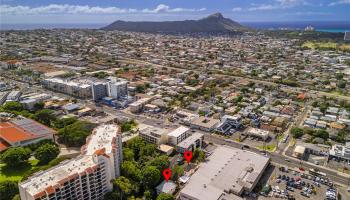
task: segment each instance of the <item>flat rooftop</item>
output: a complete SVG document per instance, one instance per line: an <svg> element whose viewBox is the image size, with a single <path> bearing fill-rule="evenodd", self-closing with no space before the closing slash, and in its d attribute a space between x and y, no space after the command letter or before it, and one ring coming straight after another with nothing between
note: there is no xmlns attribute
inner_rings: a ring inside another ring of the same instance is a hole
<svg viewBox="0 0 350 200"><path fill-rule="evenodd" d="M199 117L194 119L191 123L191 124L207 128L211 128L216 125L220 122L220 120L212 118L209 118L202 116Z"/></svg>
<svg viewBox="0 0 350 200"><path fill-rule="evenodd" d="M181 135L189 130L190 130L190 129L184 126L181 126L177 128L169 133L168 136L177 137L181 136Z"/></svg>
<svg viewBox="0 0 350 200"><path fill-rule="evenodd" d="M33 196L43 191L43 189L48 190L58 184L62 184L71 178L73 178L80 173L83 173L89 171L89 169L97 165L93 160L92 156L81 156L71 160L65 161L54 167L46 171L41 171L37 173L32 176L26 181L20 183L21 187L25 188Z"/></svg>
<svg viewBox="0 0 350 200"><path fill-rule="evenodd" d="M200 132L196 132L194 133L183 141L178 144L177 146L183 148L187 149L187 148L197 140L203 137L203 134L199 133Z"/></svg>
<svg viewBox="0 0 350 200"><path fill-rule="evenodd" d="M110 124L107 125L99 126L94 129L93 132L87 140L87 142L84 146L86 156L87 155L92 155L96 152L94 151L105 148L105 152L107 153L111 153L112 151L112 141L114 137L118 134L118 129L119 129L116 125Z"/></svg>
<svg viewBox="0 0 350 200"><path fill-rule="evenodd" d="M141 134L146 135L147 135L159 138L164 134L166 134L168 130L161 128L153 126L149 126L145 128L144 128L141 130L140 131Z"/></svg>
<svg viewBox="0 0 350 200"><path fill-rule="evenodd" d="M251 191L255 186L264 170L268 164L270 159L261 155L252 152L220 145L209 158L206 162L202 163L198 170L192 175L187 185L180 191L180 195L183 196L191 197L191 199L206 200L215 200L220 199L225 196L229 199L240 199L239 195L245 190Z"/></svg>

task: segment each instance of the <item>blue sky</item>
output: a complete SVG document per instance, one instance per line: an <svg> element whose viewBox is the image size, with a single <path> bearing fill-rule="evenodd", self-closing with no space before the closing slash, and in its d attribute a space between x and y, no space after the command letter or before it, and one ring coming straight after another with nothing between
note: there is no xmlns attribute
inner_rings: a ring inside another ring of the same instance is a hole
<svg viewBox="0 0 350 200"><path fill-rule="evenodd" d="M0 9L0 21L4 24L23 24L54 23L103 23L107 24L116 20L143 21L156 21L173 20L198 19L215 12L221 12L224 16L240 22L271 21L350 21L350 0L79 0L1 0Z"/></svg>

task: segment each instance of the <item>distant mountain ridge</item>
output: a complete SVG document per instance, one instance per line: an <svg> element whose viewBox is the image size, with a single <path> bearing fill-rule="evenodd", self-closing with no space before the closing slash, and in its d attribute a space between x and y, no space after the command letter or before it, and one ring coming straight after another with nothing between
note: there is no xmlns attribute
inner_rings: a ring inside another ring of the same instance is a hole
<svg viewBox="0 0 350 200"><path fill-rule="evenodd" d="M185 33L206 32L231 32L248 29L237 22L236 22L228 18L224 18L221 13L215 13L207 17L197 20L172 21L156 22L146 22L148 21L140 22L134 22L124 21L118 20L107 26L102 28L102 30L117 30L122 31L145 32L159 32L170 33L181 32Z"/></svg>

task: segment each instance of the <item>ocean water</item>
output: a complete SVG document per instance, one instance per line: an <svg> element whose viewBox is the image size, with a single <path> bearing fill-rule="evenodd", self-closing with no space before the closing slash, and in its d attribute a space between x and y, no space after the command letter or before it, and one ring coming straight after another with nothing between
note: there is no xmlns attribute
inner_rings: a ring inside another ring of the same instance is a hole
<svg viewBox="0 0 350 200"><path fill-rule="evenodd" d="M300 30L304 30L306 26L312 25L317 31L330 32L341 32L350 31L350 21L342 21L322 22L318 22L306 21L304 22L241 22L241 24L252 28L259 29L270 29L275 30L283 28L283 29ZM0 24L0 30L23 30L44 29L64 28L69 29L98 29L107 25L109 25L108 24L100 24Z"/></svg>
<svg viewBox="0 0 350 200"><path fill-rule="evenodd" d="M306 26L310 26L314 27L317 31L328 32L341 32L343 33L347 31L350 31L350 21L332 21L326 22L308 21L304 21L302 22L242 22L241 24L245 25L246 26L258 29L270 29L274 30L281 29L300 30L304 30Z"/></svg>

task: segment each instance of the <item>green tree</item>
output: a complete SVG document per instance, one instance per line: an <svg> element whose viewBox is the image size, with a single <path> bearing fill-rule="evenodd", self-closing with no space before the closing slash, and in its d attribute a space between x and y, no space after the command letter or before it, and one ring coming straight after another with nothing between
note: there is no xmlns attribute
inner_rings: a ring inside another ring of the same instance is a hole
<svg viewBox="0 0 350 200"><path fill-rule="evenodd" d="M114 183L119 190L122 194L124 196L128 196L132 193L133 189L133 186L131 181L127 178L123 176L121 176L117 178L114 182Z"/></svg>
<svg viewBox="0 0 350 200"><path fill-rule="evenodd" d="M329 134L326 130L322 129L318 130L314 133L314 135L315 137L319 137L325 139L323 140L327 140L329 138Z"/></svg>
<svg viewBox="0 0 350 200"><path fill-rule="evenodd" d="M345 88L346 86L346 82L341 80L341 81L338 82L337 85L339 88Z"/></svg>
<svg viewBox="0 0 350 200"><path fill-rule="evenodd" d="M137 85L136 88L136 92L140 93L144 93L146 89L144 85Z"/></svg>
<svg viewBox="0 0 350 200"><path fill-rule="evenodd" d="M55 116L53 111L48 109L42 109L44 110L40 110L36 112L33 116L34 119L39 122L48 126L51 126L51 122L52 123L56 120L56 116Z"/></svg>
<svg viewBox="0 0 350 200"><path fill-rule="evenodd" d="M5 163L9 166L13 167L17 167L27 161L30 157L31 152L29 148L17 147L7 149L4 153L1 154L1 161Z"/></svg>
<svg viewBox="0 0 350 200"><path fill-rule="evenodd" d="M113 192L107 192L104 196L104 200L114 200L119 199L121 195L120 194L120 193L116 191L111 191Z"/></svg>
<svg viewBox="0 0 350 200"><path fill-rule="evenodd" d="M202 162L205 160L205 153L201 150L198 148L194 150L193 153L193 157L191 161L192 162L197 162L195 161Z"/></svg>
<svg viewBox="0 0 350 200"><path fill-rule="evenodd" d="M9 181L2 181L4 182L0 182L0 200L8 200L12 199L15 195L19 193L17 182Z"/></svg>
<svg viewBox="0 0 350 200"><path fill-rule="evenodd" d="M179 177L181 177L184 173L184 171L182 167L177 165L176 164L172 170L172 179L173 181L177 181Z"/></svg>
<svg viewBox="0 0 350 200"><path fill-rule="evenodd" d="M152 188L158 184L160 180L160 171L154 166L147 166L142 170L143 178L142 180L144 185L149 188Z"/></svg>
<svg viewBox="0 0 350 200"><path fill-rule="evenodd" d="M38 102L34 104L34 110L39 110L43 109L45 104L43 103L45 102Z"/></svg>
<svg viewBox="0 0 350 200"><path fill-rule="evenodd" d="M147 163L147 165L152 166L158 167L157 168L158 170L162 172L164 169L168 168L168 167L170 163L167 155L160 155L162 156L157 156L153 159Z"/></svg>
<svg viewBox="0 0 350 200"><path fill-rule="evenodd" d="M164 193L162 193L158 195L156 199L157 200L175 200L174 196L170 194Z"/></svg>
<svg viewBox="0 0 350 200"><path fill-rule="evenodd" d="M152 200L152 192L150 190L146 190L143 195L143 199L146 200Z"/></svg>
<svg viewBox="0 0 350 200"><path fill-rule="evenodd" d="M139 156L143 158L150 156L151 157L155 156L157 149L155 145L153 144L148 144L144 145L140 150L140 152Z"/></svg>
<svg viewBox="0 0 350 200"><path fill-rule="evenodd" d="M15 111L19 112L25 109L23 107L19 102L12 101L14 102L9 102L5 103L2 107L4 111L11 112Z"/></svg>
<svg viewBox="0 0 350 200"><path fill-rule="evenodd" d="M127 148L123 148L123 160L126 161L133 161L134 159L134 153L131 149Z"/></svg>
<svg viewBox="0 0 350 200"><path fill-rule="evenodd" d="M57 119L54 124L54 127L58 129L60 129L72 124L76 122L77 120L77 118L73 117L69 117L65 118Z"/></svg>
<svg viewBox="0 0 350 200"><path fill-rule="evenodd" d="M304 133L303 129L297 127L294 127L291 129L291 133L294 138L299 138L304 135Z"/></svg>
<svg viewBox="0 0 350 200"><path fill-rule="evenodd" d="M127 147L133 150L134 154L135 161L136 160L140 159L139 158L140 151L143 147L144 146L146 145L144 141L144 139L143 141L140 137L136 137L132 139L127 141L126 146Z"/></svg>
<svg viewBox="0 0 350 200"><path fill-rule="evenodd" d="M49 144L47 143L43 145L36 149L35 153L35 157L39 160L41 164L45 164L49 163L49 162L57 157L59 153L59 149L56 145L52 144Z"/></svg>
<svg viewBox="0 0 350 200"><path fill-rule="evenodd" d="M347 134L345 130L342 130L338 132L336 137L335 140L336 141L341 143L345 143L346 142L346 138Z"/></svg>
<svg viewBox="0 0 350 200"><path fill-rule="evenodd" d="M92 133L93 128L97 126L96 125L86 121L78 121L74 123L67 126L63 128L58 131L59 139L61 141L65 144L71 146L82 146L86 141L86 137Z"/></svg>
<svg viewBox="0 0 350 200"><path fill-rule="evenodd" d="M21 195L17 194L11 199L14 200L21 200L20 197L20 196Z"/></svg>
<svg viewBox="0 0 350 200"><path fill-rule="evenodd" d="M126 177L135 181L140 181L142 179L142 175L141 171L138 167L136 162L132 161L125 161L122 163L121 170L122 175Z"/></svg>

